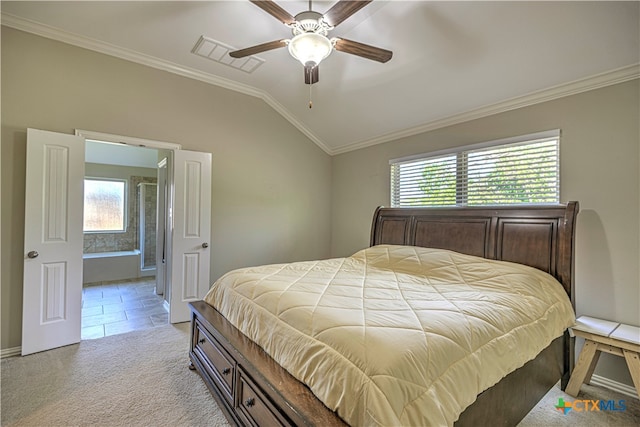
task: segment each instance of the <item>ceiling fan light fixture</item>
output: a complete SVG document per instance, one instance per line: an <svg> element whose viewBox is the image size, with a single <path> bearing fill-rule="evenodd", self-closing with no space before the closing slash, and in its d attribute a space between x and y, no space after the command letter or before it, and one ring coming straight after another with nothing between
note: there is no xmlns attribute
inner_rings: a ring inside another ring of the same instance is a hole
<svg viewBox="0 0 640 427"><path fill-rule="evenodd" d="M333 46L332 42L325 36L314 32L309 32L305 33L299 34L292 38L288 44L288 47L290 54L304 65L312 63L316 66L331 53Z"/></svg>

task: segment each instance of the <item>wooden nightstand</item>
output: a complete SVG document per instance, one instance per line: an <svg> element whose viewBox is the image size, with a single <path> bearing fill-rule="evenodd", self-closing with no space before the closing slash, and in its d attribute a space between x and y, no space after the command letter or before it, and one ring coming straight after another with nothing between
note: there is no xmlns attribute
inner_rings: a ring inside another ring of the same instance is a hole
<svg viewBox="0 0 640 427"><path fill-rule="evenodd" d="M640 328L615 322L584 316L580 316L576 322L576 326L572 328L575 335L585 338L585 342L567 386L565 392L573 397L577 396L581 385L590 381L600 355L601 351L624 357L628 366L637 393L640 399Z"/></svg>

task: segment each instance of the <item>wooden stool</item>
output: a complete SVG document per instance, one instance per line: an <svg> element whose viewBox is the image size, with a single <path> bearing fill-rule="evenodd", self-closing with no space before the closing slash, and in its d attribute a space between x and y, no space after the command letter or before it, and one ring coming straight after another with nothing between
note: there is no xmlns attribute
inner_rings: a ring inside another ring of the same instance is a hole
<svg viewBox="0 0 640 427"><path fill-rule="evenodd" d="M576 397L583 383L589 383L600 355L602 351L619 356L624 357L630 371L633 382L640 399L640 328L632 326L585 316L580 316L576 322L576 326L572 328L575 335L585 338L585 343L582 349L577 362L565 391L569 395Z"/></svg>

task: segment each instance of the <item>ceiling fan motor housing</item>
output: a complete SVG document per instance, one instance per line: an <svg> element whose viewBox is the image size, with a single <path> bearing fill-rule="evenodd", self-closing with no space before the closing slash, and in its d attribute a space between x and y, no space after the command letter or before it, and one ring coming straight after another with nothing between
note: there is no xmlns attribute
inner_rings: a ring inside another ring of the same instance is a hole
<svg viewBox="0 0 640 427"><path fill-rule="evenodd" d="M291 25L293 34L295 36L304 33L308 33L312 32L326 36L329 30L334 29L324 19L322 14L312 11L306 11L298 14L294 17L296 22Z"/></svg>

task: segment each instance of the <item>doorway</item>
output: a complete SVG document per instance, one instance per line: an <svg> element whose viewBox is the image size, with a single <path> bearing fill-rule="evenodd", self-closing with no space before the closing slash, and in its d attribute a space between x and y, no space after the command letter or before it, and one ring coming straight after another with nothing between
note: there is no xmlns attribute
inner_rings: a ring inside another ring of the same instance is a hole
<svg viewBox="0 0 640 427"><path fill-rule="evenodd" d="M169 323L187 322L191 319L189 303L203 298L209 288L209 279L211 224L211 153L183 150L179 144L162 142L76 129L75 135L71 135L29 128L27 132L27 155L25 193L25 254L24 263L21 354L25 355L79 342L81 338L81 316L83 280L83 210L83 184L85 177L85 140L105 141L135 147L150 147L167 151L169 160L167 184L168 190L166 244L166 292L169 296Z"/></svg>
<svg viewBox="0 0 640 427"><path fill-rule="evenodd" d="M165 209L165 196L159 197L158 190L159 172L163 171L163 186L165 185L168 154L165 150L132 146L96 140L87 140L85 144L85 167L84 222L82 316L81 339L92 339L169 324L169 309L164 297L164 273L160 278L162 282L158 286L156 251L158 234L164 242L166 223L159 212ZM164 167L159 169L159 159Z"/></svg>

